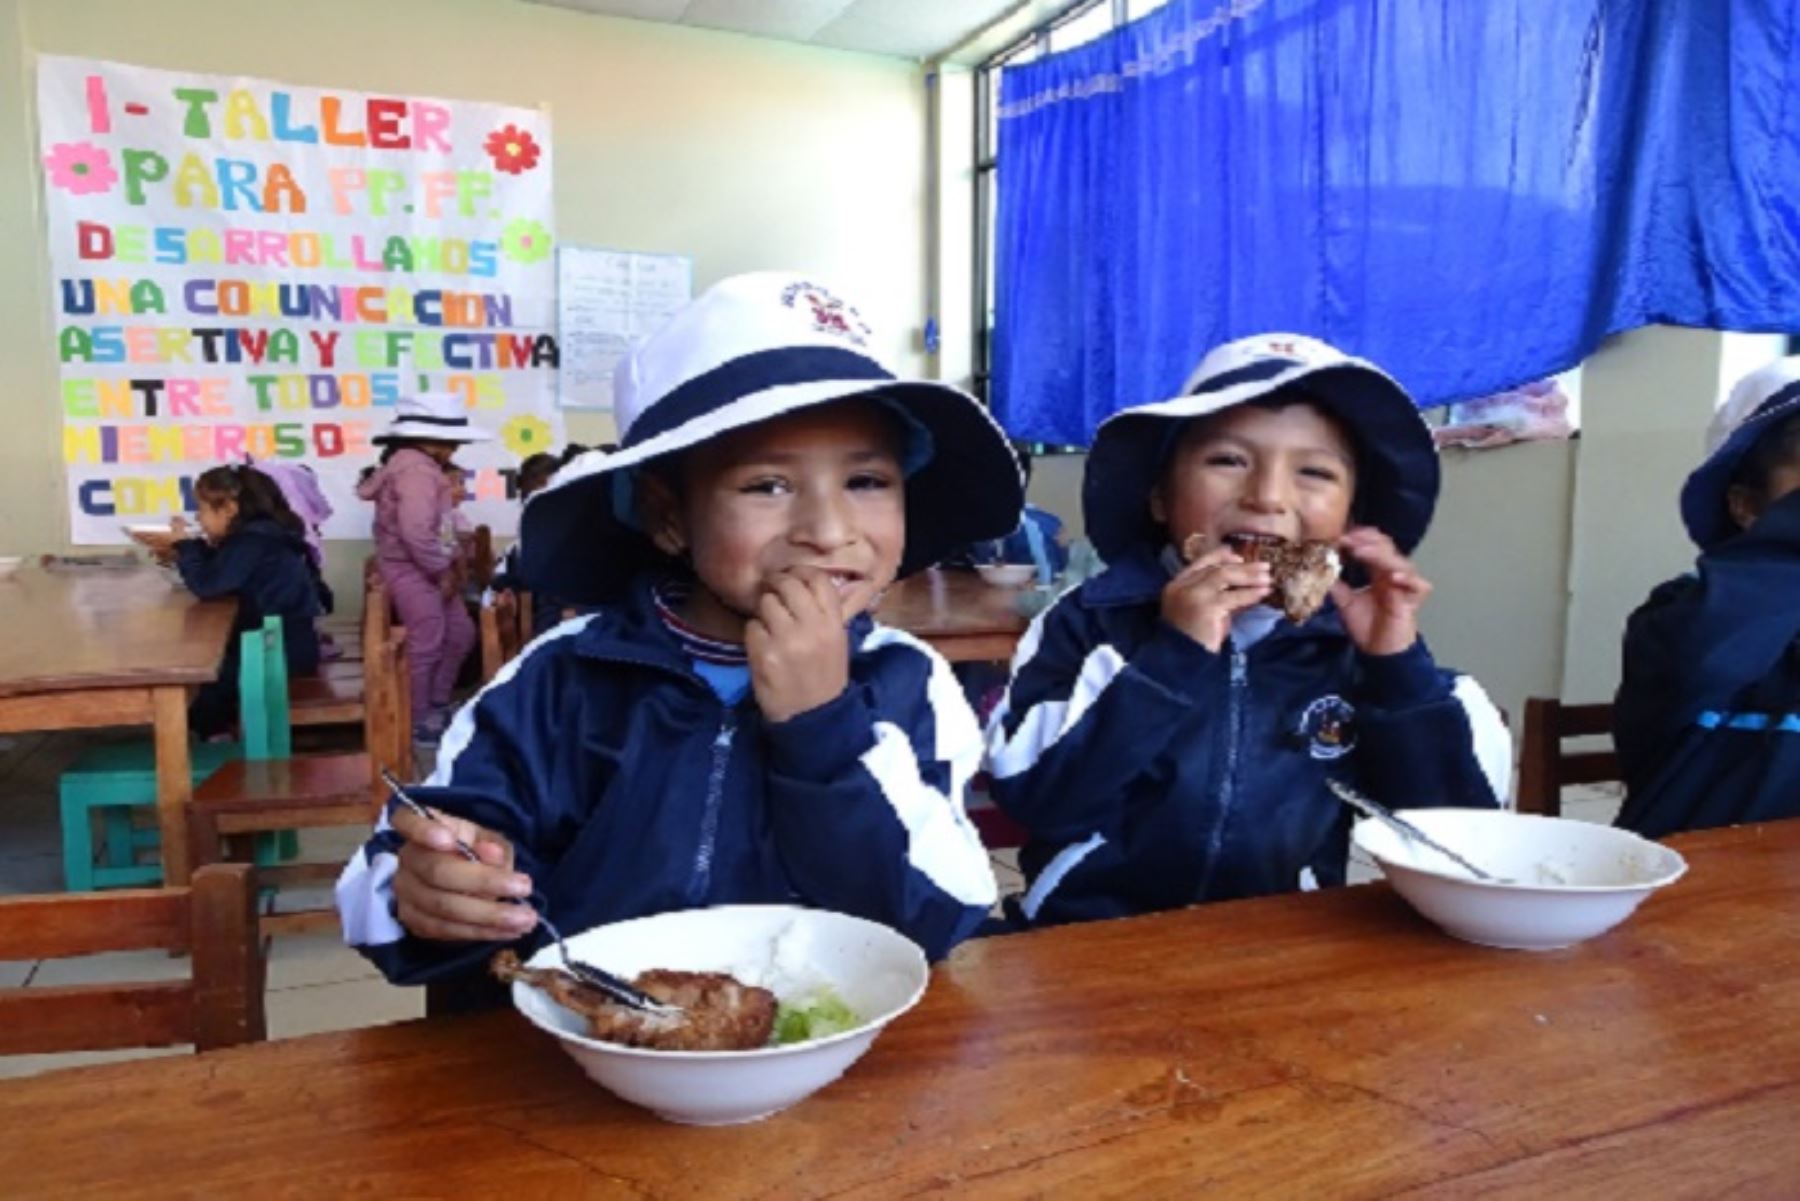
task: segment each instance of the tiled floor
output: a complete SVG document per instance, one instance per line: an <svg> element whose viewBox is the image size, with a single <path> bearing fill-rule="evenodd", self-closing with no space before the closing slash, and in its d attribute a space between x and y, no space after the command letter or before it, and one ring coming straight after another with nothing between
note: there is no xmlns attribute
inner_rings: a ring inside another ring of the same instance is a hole
<svg viewBox="0 0 1800 1201"><path fill-rule="evenodd" d="M990 857L999 891L1002 896L1021 891L1025 889L1025 878L1018 865L1018 850L1014 848L992 851Z"/></svg>
<svg viewBox="0 0 1800 1201"><path fill-rule="evenodd" d="M344 947L336 933L276 937L268 947L268 1036L278 1038L385 1023L423 1016L422 991L388 986L362 957ZM58 775L84 742L73 734L0 737L0 895L60 891L63 887L56 796ZM155 951L119 953L36 963L0 962L0 987L41 987L113 979L171 979L186 973L186 961ZM57 1068L182 1051L171 1050L0 1057L0 1078L23 1076ZM1571 790L1565 798L1565 814L1585 820L1609 822L1619 806L1618 790L1601 786ZM317 831L302 836L303 856L310 860L345 860L361 839L355 831ZM1013 849L991 854L1001 896L1022 891L1025 883ZM277 903L281 909L328 904L324 890L310 894L285 894ZM1376 878L1372 866L1353 860L1349 876L1353 884Z"/></svg>

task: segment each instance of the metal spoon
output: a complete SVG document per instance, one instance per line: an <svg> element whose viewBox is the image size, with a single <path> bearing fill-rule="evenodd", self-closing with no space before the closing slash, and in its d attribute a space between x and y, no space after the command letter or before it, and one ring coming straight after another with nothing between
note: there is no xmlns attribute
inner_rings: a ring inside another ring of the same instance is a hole
<svg viewBox="0 0 1800 1201"><path fill-rule="evenodd" d="M566 970L579 980L597 989L619 1003L638 1010L663 1016L686 1016L683 1008L658 1001L618 976L571 956L561 933L545 912L546 905L538 904L535 893L532 898L507 897L502 900L529 906L535 910L539 921L555 943ZM397 802L425 820L441 824L439 817L433 810L408 795L401 782L384 766L380 773ZM453 835L454 846L464 858L477 863L482 862L474 849Z"/></svg>
<svg viewBox="0 0 1800 1201"><path fill-rule="evenodd" d="M1422 844L1457 864L1478 880L1486 882L1507 883L1511 881L1485 871L1461 855L1433 839L1412 823L1400 817L1382 804L1364 796L1337 780L1328 778L1326 782L1331 791L1353 808L1367 816L1383 822L1407 839Z"/></svg>

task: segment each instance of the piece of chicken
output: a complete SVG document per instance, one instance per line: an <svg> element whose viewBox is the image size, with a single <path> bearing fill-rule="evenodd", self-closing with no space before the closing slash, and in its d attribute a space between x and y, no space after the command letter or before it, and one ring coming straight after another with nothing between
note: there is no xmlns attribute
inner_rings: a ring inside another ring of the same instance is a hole
<svg viewBox="0 0 1800 1201"><path fill-rule="evenodd" d="M1336 548L1324 542L1284 542L1262 548L1262 558L1271 565L1278 605L1290 621L1301 624L1321 608L1340 574L1341 564Z"/></svg>
<svg viewBox="0 0 1800 1201"><path fill-rule="evenodd" d="M777 1000L768 989L745 985L728 974L654 969L641 973L632 984L662 1003L679 1006L685 1013L668 1015L645 1012L621 1004L560 968L526 968L512 950L497 952L490 965L495 976L505 982L519 980L545 991L558 1004L586 1018L594 1038L625 1045L665 1050L748 1050L768 1045L774 1027Z"/></svg>
<svg viewBox="0 0 1800 1201"><path fill-rule="evenodd" d="M1341 570L1341 561L1335 548L1329 543L1313 541L1293 542L1270 535L1231 535L1225 540L1244 562L1265 562L1271 565L1274 589L1269 601L1294 623L1303 623L1322 607ZM1205 551L1207 540L1205 534L1193 533L1184 540L1180 553L1185 562L1193 562Z"/></svg>

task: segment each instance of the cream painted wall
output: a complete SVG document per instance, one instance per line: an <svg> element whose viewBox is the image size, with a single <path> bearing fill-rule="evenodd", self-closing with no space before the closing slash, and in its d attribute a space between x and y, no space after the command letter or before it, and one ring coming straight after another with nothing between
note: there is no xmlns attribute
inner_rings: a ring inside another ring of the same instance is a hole
<svg viewBox="0 0 1800 1201"><path fill-rule="evenodd" d="M919 335L926 306L926 113L921 69L907 62L687 28L603 18L504 0L0 0L0 88L0 228L10 232L0 250L0 403L8 432L0 446L0 554L67 548L47 271L38 198L32 56L41 53L99 57L170 69L247 74L298 83L549 106L554 120L558 233L565 242L692 255L696 288L738 271L787 267L815 273L854 293L888 337L882 349L901 371L924 371ZM365 546L334 543L332 582L347 596ZM590 443L611 437L611 420L582 412L567 421L570 438Z"/></svg>
<svg viewBox="0 0 1800 1201"><path fill-rule="evenodd" d="M1610 700L1618 682L1621 638L1625 621L1654 585L1691 567L1695 553L1680 524L1676 505L1680 487L1701 456L1704 430L1716 404L1724 335L1711 331L1655 327L1610 340L1584 366L1584 424L1575 474L1562 699L1578 703Z"/></svg>
<svg viewBox="0 0 1800 1201"><path fill-rule="evenodd" d="M1751 372L1784 355L1788 337L1781 334L1747 334L1734 333L1723 335L1721 350L1717 403L1723 406L1737 382Z"/></svg>
<svg viewBox="0 0 1800 1201"><path fill-rule="evenodd" d="M1032 480L1028 492L1029 502L1055 514L1063 520L1067 535L1071 540L1085 537L1085 526L1081 506L1081 486L1086 463L1085 453L1042 456L1035 460Z"/></svg>
<svg viewBox="0 0 1800 1201"><path fill-rule="evenodd" d="M1414 558L1435 589L1421 615L1422 630L1439 662L1476 678L1509 716L1517 734L1526 696L1557 696L1561 683L1570 538L1570 505L1579 443L1544 441L1482 451L1447 451L1442 458L1443 485L1432 528Z"/></svg>

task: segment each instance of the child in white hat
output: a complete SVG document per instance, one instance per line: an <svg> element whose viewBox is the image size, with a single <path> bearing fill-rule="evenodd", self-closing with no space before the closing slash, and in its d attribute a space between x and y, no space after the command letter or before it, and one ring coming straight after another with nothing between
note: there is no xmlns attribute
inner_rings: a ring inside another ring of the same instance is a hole
<svg viewBox="0 0 1800 1201"><path fill-rule="evenodd" d="M1426 532L1440 479L1433 440L1408 395L1379 369L1308 337L1273 335L1235 341L1208 354L1177 398L1121 411L1100 425L1083 478L1086 530L1108 567L1039 616L1022 640L1008 692L989 724L993 797L1031 833L1020 859L1030 885L1014 916L1039 925L1129 915L1205 902L1344 882L1349 813L1326 785L1336 778L1390 805L1493 805L1506 793L1511 748L1497 711L1473 680L1438 668L1419 635L1416 615L1431 588L1406 556ZM1281 593L1270 560L1302 554L1311 565L1305 604ZM1338 558L1364 587L1334 580Z"/></svg>
<svg viewBox="0 0 1800 1201"><path fill-rule="evenodd" d="M876 625L868 614L890 582L973 540L1002 536L1016 525L1023 497L1018 472L1002 433L973 399L946 384L897 380L870 351L871 332L857 309L823 286L797 276L769 273L730 278L703 294L621 363L614 392L622 446L576 458L526 504L519 566L527 586L594 609L542 635L453 720L422 798L446 817L436 825L396 812L346 870L337 888L347 934L392 980L411 983L476 969L502 944L542 941L530 911L500 899L532 896L565 932L668 910L736 902L801 902L886 922L938 957L973 930L996 898L989 862L963 810L963 790L979 764L981 734L944 660L910 635ZM478 865L454 854L453 834L479 849Z"/></svg>
<svg viewBox="0 0 1800 1201"><path fill-rule="evenodd" d="M448 719L452 690L461 667L476 643L476 630L457 584L458 546L454 524L456 492L443 467L460 446L492 437L469 420L463 399L451 393L427 393L400 400L393 423L372 441L384 447L378 468L357 486L357 496L374 504L373 532L377 565L401 623L405 626L414 711L412 718L414 738L435 745Z"/></svg>
<svg viewBox="0 0 1800 1201"><path fill-rule="evenodd" d="M1628 794L1616 823L1651 837L1687 830L1800 816L1800 356L1781 359L1740 380L1708 430L1708 457L1687 479L1680 500L1684 524L1700 552L1695 571L1658 586L1629 620L1624 638L1622 679L1614 705L1615 739Z"/></svg>

